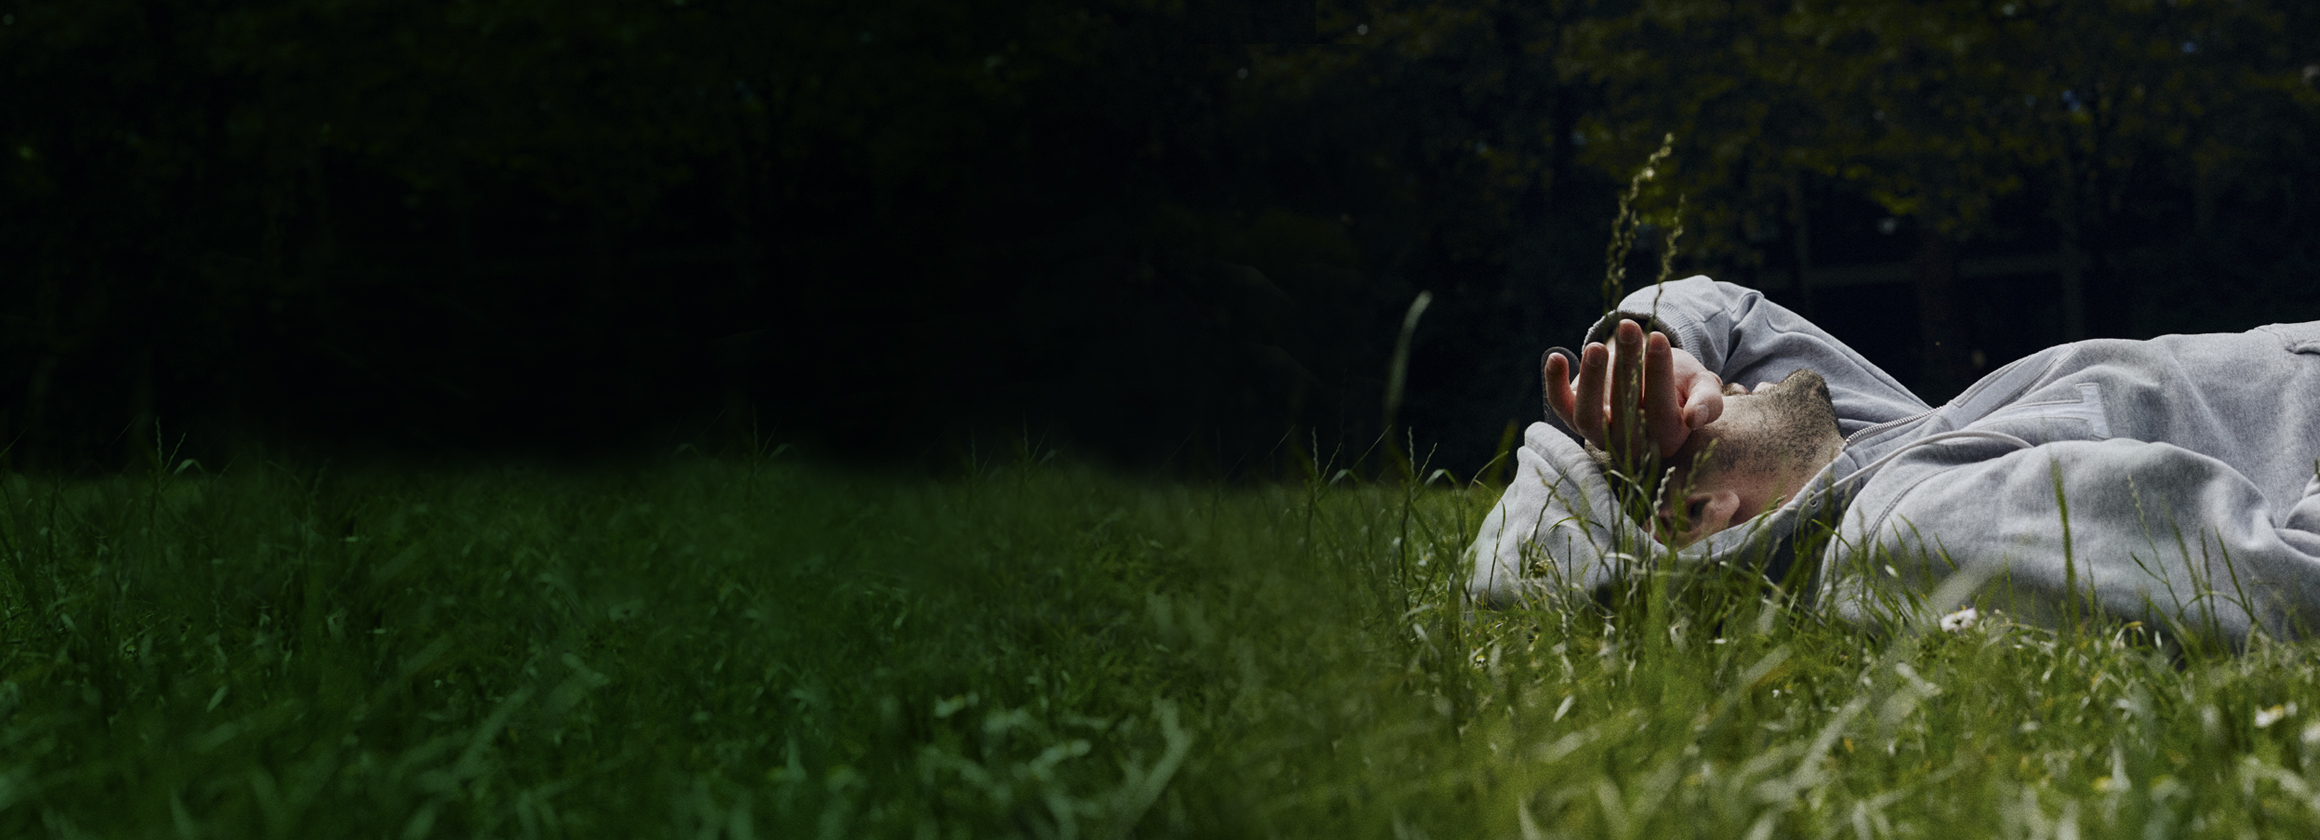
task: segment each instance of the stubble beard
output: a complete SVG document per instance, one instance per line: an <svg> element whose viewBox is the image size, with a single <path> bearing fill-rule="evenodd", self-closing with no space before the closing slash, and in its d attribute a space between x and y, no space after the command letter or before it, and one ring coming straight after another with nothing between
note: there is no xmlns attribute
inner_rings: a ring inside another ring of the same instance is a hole
<svg viewBox="0 0 2320 840"><path fill-rule="evenodd" d="M1823 377L1810 369L1798 369L1763 395L1767 402L1762 408L1763 424L1760 431L1761 455L1767 463L1752 465L1779 473L1802 469L1817 469L1829 443L1841 438L1831 394Z"/></svg>

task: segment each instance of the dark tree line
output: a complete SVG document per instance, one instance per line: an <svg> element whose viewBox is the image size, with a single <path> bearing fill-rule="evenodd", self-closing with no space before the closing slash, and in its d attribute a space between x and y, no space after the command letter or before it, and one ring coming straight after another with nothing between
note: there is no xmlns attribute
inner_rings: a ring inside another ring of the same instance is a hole
<svg viewBox="0 0 2320 840"><path fill-rule="evenodd" d="M1507 424L1537 415L1535 359L1597 314L1615 194L1667 134L1676 145L1636 206L1646 224L1629 278L1647 282L1679 224L1677 268L1756 284L1827 321L1937 400L1989 367L2053 341L2320 317L2312 131L2320 125L2320 16L2302 4L2235 2L1426 2L1318 5L1310 36L1238 43L1280 25L1138 2L504 2L28 0L0 8L0 250L0 426L18 468L137 464L158 433L209 459L275 442L386 452L555 451L794 442L852 456L939 462L1032 439L1133 463L1221 475L1282 469L1302 451L1370 451L1387 424L1462 475L1490 459ZM1434 295L1412 338L1403 407L1386 416L1388 356L1419 292ZM1905 266L1900 282L1870 282L1878 265Z"/></svg>

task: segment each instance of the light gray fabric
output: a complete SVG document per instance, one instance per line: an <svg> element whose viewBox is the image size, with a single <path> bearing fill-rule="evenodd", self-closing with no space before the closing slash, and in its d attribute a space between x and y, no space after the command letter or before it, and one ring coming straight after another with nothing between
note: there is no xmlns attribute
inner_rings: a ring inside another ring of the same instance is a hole
<svg viewBox="0 0 2320 840"><path fill-rule="evenodd" d="M2096 340L2050 348L1995 371L1944 407L1930 409L1876 367L1824 332L1751 290L1697 277L1630 294L1620 310L1654 313L1702 363L1729 382L1774 381L1803 366L1826 378L1847 440L1844 452L1790 505L1685 551L1689 562L1738 561L1786 538L1800 517L1833 516L1836 537L1813 559L1802 596L1834 615L1864 624L1915 620L1975 602L2047 623L2085 612L2240 644L2257 631L2288 639L2320 632L2320 322L2269 326L2239 334L2173 335L2146 341ZM1510 487L1473 550L1475 595L1489 604L1521 586L1496 574L1523 551L1523 523L1560 521L1567 512L1546 489L1570 484L1569 469L1557 477L1533 448L1569 440L1541 424L1526 438L1524 478ZM1576 556L1557 566L1584 567Z"/></svg>
<svg viewBox="0 0 2320 840"><path fill-rule="evenodd" d="M1478 601L1500 609L1528 605L1560 591L1592 592L1608 585L1624 571L1629 547L1635 544L1640 531L1618 514L1612 489L1580 445L1542 422L1528 428L1523 446L1517 450L1514 486L1524 490L1507 493L1484 521L1470 554L1474 564L1470 587Z"/></svg>

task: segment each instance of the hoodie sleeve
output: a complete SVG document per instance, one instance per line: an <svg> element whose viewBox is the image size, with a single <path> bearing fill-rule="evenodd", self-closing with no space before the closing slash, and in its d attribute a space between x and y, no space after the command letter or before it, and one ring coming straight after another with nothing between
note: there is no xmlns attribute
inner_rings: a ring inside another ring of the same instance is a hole
<svg viewBox="0 0 2320 840"><path fill-rule="evenodd" d="M1497 608L1536 606L1556 592L1591 592L1607 584L1619 571L1620 546L1634 547L1643 539L1640 530L1623 522L1611 490L1580 445L1542 423L1530 426L1516 455L1515 477L1485 520L1469 549L1471 569L1468 591L1476 604Z"/></svg>
<svg viewBox="0 0 2320 840"><path fill-rule="evenodd" d="M1855 500L1838 539L1828 548L1821 597L1840 616L1867 623L1919 608L1947 613L1980 591L1979 603L2042 623L2057 624L2093 605L2104 615L2241 646L2258 629L2278 639L2300 638L2320 627L2320 480L2308 486L2302 500L2278 518L2256 485L2221 461L2170 444L2115 440L2054 442L1985 460L1943 464L1944 453L1929 453L1894 490L1871 489Z"/></svg>
<svg viewBox="0 0 2320 840"><path fill-rule="evenodd" d="M1726 382L1751 386L1779 380L1801 367L1813 370L1827 380L1844 435L1862 428L1923 413L1930 408L1895 379L1823 329L1749 288L1697 276L1641 288L1627 295L1614 313L1598 321L1588 332L1588 342L1604 340L1622 317L1632 318L1668 334L1673 344L1687 351Z"/></svg>

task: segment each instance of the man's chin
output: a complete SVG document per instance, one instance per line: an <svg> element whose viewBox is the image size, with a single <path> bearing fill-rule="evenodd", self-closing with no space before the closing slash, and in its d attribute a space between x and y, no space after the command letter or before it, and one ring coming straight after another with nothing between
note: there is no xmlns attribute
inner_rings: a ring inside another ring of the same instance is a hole
<svg viewBox="0 0 2320 840"><path fill-rule="evenodd" d="M1796 393L1800 388L1806 392L1816 394L1824 401L1830 400L1826 379L1810 368L1799 368L1768 388L1760 388L1758 392L1773 391L1777 390L1782 393Z"/></svg>
<svg viewBox="0 0 2320 840"><path fill-rule="evenodd" d="M1772 404L1780 406L1782 413L1799 413L1824 419L1834 426L1835 414L1832 395L1824 378L1816 372L1801 367L1770 388L1760 389Z"/></svg>

